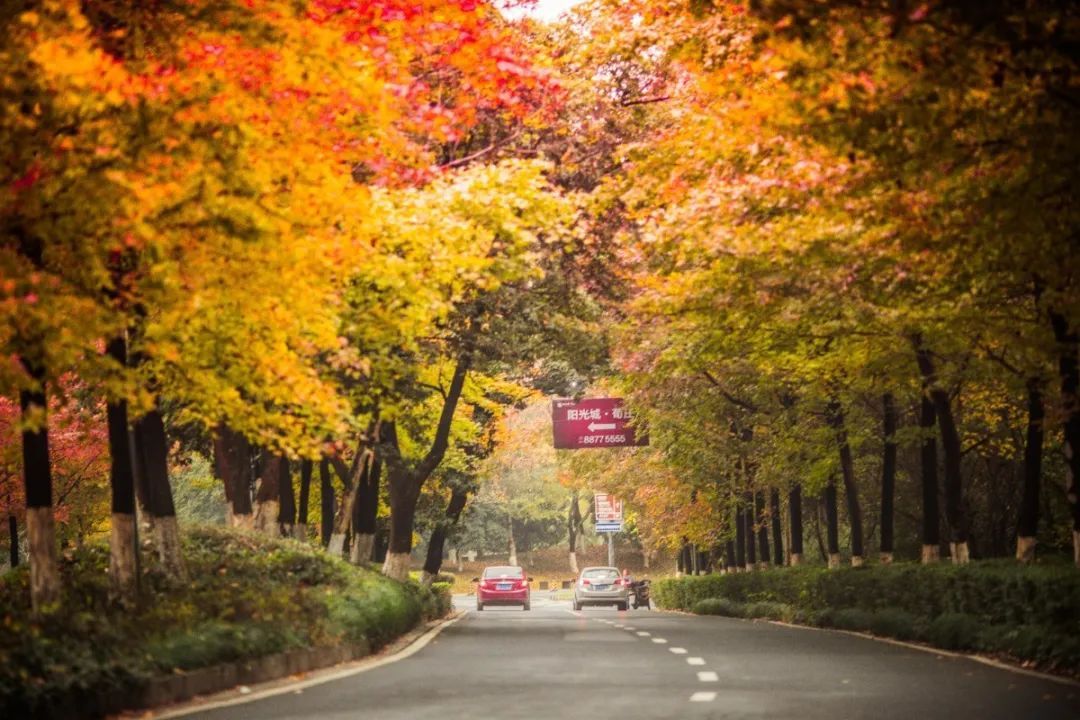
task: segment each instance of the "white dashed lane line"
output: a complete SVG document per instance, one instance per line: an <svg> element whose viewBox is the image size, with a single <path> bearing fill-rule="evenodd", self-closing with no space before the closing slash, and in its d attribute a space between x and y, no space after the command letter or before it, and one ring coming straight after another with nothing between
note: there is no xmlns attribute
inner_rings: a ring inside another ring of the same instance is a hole
<svg viewBox="0 0 1080 720"><path fill-rule="evenodd" d="M690 702L710 702L716 699L717 692L700 691L692 694L690 698Z"/></svg>
<svg viewBox="0 0 1080 720"><path fill-rule="evenodd" d="M686 661L689 665L696 666L700 666L705 664L704 658L698 657L688 657Z"/></svg>
<svg viewBox="0 0 1080 720"><path fill-rule="evenodd" d="M687 653L687 649L680 647L672 647L668 649L672 653L678 655L683 655Z"/></svg>
<svg viewBox="0 0 1080 720"><path fill-rule="evenodd" d="M698 680L701 682L718 682L718 676L716 672L712 671L699 671L697 674Z"/></svg>
<svg viewBox="0 0 1080 720"><path fill-rule="evenodd" d="M651 633L647 631L637 631L636 634L641 637L647 637L651 635Z"/></svg>
<svg viewBox="0 0 1080 720"><path fill-rule="evenodd" d="M663 638L652 638L652 642L658 644L666 644L667 640Z"/></svg>

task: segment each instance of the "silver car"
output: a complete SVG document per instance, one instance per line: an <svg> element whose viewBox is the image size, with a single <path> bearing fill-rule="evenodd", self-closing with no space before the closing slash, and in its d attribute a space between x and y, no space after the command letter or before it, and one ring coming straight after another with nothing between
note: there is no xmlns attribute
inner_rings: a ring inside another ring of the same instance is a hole
<svg viewBox="0 0 1080 720"><path fill-rule="evenodd" d="M582 570L575 585L573 604L574 610L581 610L584 605L615 605L618 610L624 611L628 609L629 591L627 583L621 576L617 568L611 567L587 567Z"/></svg>

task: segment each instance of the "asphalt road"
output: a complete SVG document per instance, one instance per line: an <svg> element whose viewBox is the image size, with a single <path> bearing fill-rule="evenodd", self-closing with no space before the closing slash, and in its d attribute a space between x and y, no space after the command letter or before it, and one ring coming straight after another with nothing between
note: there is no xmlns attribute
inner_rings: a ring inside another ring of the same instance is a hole
<svg viewBox="0 0 1080 720"><path fill-rule="evenodd" d="M949 657L841 634L714 617L698 617L640 610L621 613L609 608L589 608L575 614L568 603L534 598L530 613L517 608L473 609L412 657L328 683L243 704L193 714L211 720L358 719L413 720L579 718L597 719L790 718L801 720L820 718L975 719L1080 718L1080 688L991 667L968 659ZM473 608L471 599L457 598L464 608Z"/></svg>

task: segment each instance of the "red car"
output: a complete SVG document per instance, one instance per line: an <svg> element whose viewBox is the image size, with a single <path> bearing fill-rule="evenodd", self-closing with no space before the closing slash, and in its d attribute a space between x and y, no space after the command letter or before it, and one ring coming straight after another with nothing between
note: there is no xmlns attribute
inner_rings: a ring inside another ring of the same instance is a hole
<svg viewBox="0 0 1080 720"><path fill-rule="evenodd" d="M526 576L524 570L518 566L492 566L484 569L480 578L473 578L473 582L477 584L476 592L477 610L482 611L486 605L521 605L525 611L530 610L530 583L532 579Z"/></svg>

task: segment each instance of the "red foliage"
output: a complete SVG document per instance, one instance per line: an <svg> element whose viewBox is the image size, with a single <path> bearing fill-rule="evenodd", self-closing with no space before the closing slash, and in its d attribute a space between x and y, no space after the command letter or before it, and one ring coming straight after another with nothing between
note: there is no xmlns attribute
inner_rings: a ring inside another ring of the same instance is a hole
<svg viewBox="0 0 1080 720"><path fill-rule="evenodd" d="M95 508L82 506L99 495L88 491L92 486L103 487L108 483L109 461L106 426L103 406L85 407L74 398L83 390L73 377L65 377L61 383L66 401L62 402L54 394L49 404L49 441L53 482L53 499L57 521L64 523L74 514L94 514ZM22 469L20 407L17 399L0 396L0 514L5 516L11 513L21 516L25 505Z"/></svg>

